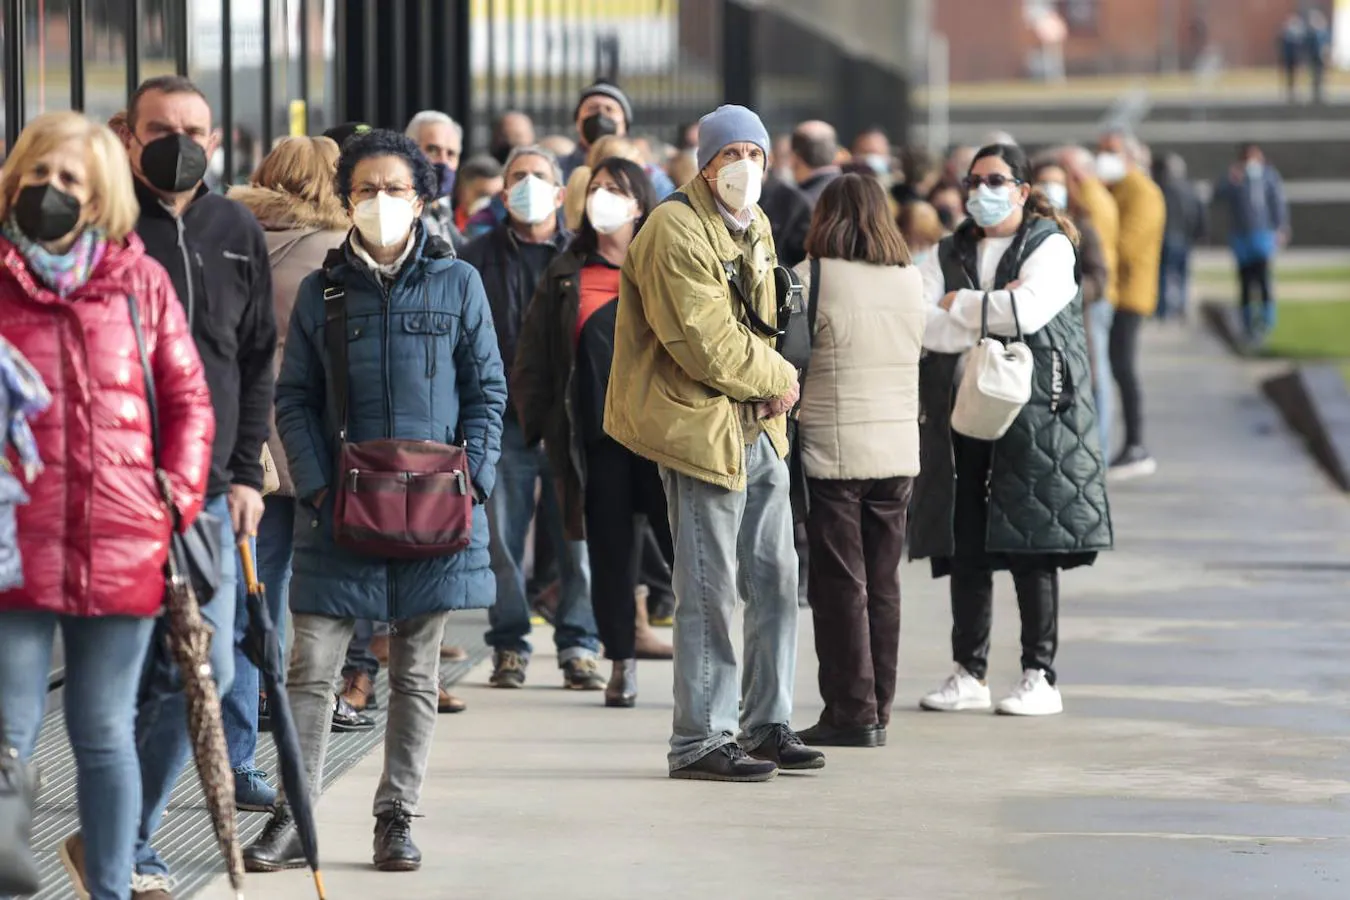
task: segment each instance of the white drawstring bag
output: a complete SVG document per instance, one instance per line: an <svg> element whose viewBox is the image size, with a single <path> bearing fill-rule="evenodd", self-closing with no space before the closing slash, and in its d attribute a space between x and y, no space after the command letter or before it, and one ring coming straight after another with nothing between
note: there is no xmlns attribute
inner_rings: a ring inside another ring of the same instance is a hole
<svg viewBox="0 0 1350 900"><path fill-rule="evenodd" d="M1010 293L1017 340L1006 343L989 336L988 327L989 294L985 293L982 306L981 340L968 352L951 419L952 429L967 437L987 441L996 441L1006 433L1032 395L1033 353L1024 341L1016 310L1015 298Z"/></svg>

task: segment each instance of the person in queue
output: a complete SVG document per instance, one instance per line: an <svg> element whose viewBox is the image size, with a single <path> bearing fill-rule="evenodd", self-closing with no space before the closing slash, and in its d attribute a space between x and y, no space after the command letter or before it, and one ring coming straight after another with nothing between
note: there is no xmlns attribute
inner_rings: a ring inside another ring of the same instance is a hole
<svg viewBox="0 0 1350 900"><path fill-rule="evenodd" d="M568 179L576 168L586 164L590 150L599 139L608 135L628 137L634 122L632 102L619 86L608 81L600 80L582 90L574 115L578 140L575 150L559 159L564 179ZM676 189L664 170L648 162L644 167L659 198L664 198Z"/></svg>
<svg viewBox="0 0 1350 900"><path fill-rule="evenodd" d="M230 697L234 673L234 636L247 612L237 600L236 536L255 536L264 511L262 453L272 421L276 335L271 269L265 235L253 215L237 202L210 191L203 181L209 157L222 137L212 126L212 111L199 87L179 76L162 76L146 80L129 99L124 137L141 212L136 229L149 254L167 270L202 359L217 423L206 510L222 520L222 573L216 597L202 604L202 615L213 628L210 663L223 699ZM151 844L168 804L170 794L191 753L184 696L169 666L157 665L143 687L136 723L143 795L133 895L136 900L171 900L168 864ZM244 715L257 715L257 691L242 701Z"/></svg>
<svg viewBox="0 0 1350 900"><path fill-rule="evenodd" d="M810 556L808 596L813 614L820 689L825 707L817 723L799 735L808 746L884 746L896 684L901 610L900 574L913 477L919 473L918 368L926 317L922 279L891 216L887 194L871 173L845 175L826 186L816 207L807 245L811 260L796 267L807 289L818 295L811 362L802 391L798 437L810 501L807 522ZM819 280L812 284L814 260Z"/></svg>
<svg viewBox="0 0 1350 900"><path fill-rule="evenodd" d="M383 872L419 869L422 855L412 840L411 819L416 817L437 715L439 652L449 610L485 607L493 595L486 520L475 514L470 545L458 554L413 561L357 555L336 545L333 533L335 437L341 426L330 419L325 384L333 377L325 347L326 294L344 292L347 324L349 410L345 436L354 442L384 439L447 441L453 435L467 447L472 491L479 502L493 494L507 389L479 273L456 259L448 243L429 235L420 215L437 193L437 178L419 147L404 135L378 129L350 140L343 148L336 174L337 192L356 226L345 244L330 253L322 269L303 280L292 313L277 390L277 427L286 448L299 516L291 597L294 631L288 681L300 746L314 797L322 784L331 693L357 618L391 622L389 717L385 740L384 770L374 801L374 865ZM259 839L244 852L250 871L266 872L305 865L298 832L283 796Z"/></svg>
<svg viewBox="0 0 1350 900"><path fill-rule="evenodd" d="M604 695L607 707L632 707L637 699L636 665L640 638L635 626L639 555L645 535L634 519L644 515L667 558L673 557L664 493L656 465L632 453L603 433L604 400L610 379L621 267L633 238L657 202L641 164L613 156L597 162L591 174L580 231L567 250L555 258L544 275L524 319L512 379L512 390L527 444L544 443L557 482L569 536L587 541L592 581L592 601L600 638L613 669ZM647 646L647 655L670 656L670 647Z"/></svg>
<svg viewBox="0 0 1350 900"><path fill-rule="evenodd" d="M434 110L425 110L416 114L410 121L405 132L419 147L432 165L438 181L437 195L423 213L429 233L448 242L459 253L468 242L456 224L453 203L457 173L462 158L463 140L463 127L446 113Z"/></svg>
<svg viewBox="0 0 1350 900"><path fill-rule="evenodd" d="M590 600L590 576L585 542L566 539L563 518L555 491L547 489L556 475L543 448L526 441L513 400L504 423L499 488L489 505L494 573L497 579L496 600L490 611L491 628L485 639L494 652L493 687L516 688L524 686L532 650L529 640L531 616L524 574L526 543L532 521L545 531L558 556L561 579L560 594L555 617L554 639L565 688L601 691L606 684L598 665L599 640ZM509 371L515 363L524 314L546 269L572 239L559 222L563 198L562 175L554 155L536 146L514 149L505 168L505 198L510 219L470 244L462 257L481 272L494 320L501 359ZM536 504L540 483L545 486Z"/></svg>
<svg viewBox="0 0 1350 900"><path fill-rule="evenodd" d="M841 174L838 158L840 153L837 134L834 128L826 122L813 120L799 124L791 135L791 161L794 183L813 208L827 185Z"/></svg>
<svg viewBox="0 0 1350 900"><path fill-rule="evenodd" d="M16 530L23 568L22 582L0 593L0 745L15 748L24 761L34 756L46 704L54 636L59 628L64 646L64 719L74 753L80 833L59 847L77 894L99 900L125 900L130 893L142 798L135 729L137 690L166 586L162 572L172 527L190 525L203 507L211 465L214 417L203 367L171 281L133 230L139 212L126 153L113 132L77 113L57 111L30 121L7 157L0 185L0 334L31 362L53 398L55 408L35 418L31 431L42 466L28 485L29 503L18 507ZM176 509L169 514L156 483L149 403L130 303L134 304L152 377L160 430L159 465L169 478Z"/></svg>
<svg viewBox="0 0 1350 900"><path fill-rule="evenodd" d="M537 141L534 123L529 115L519 110L507 110L494 122L490 155L499 165L504 165L512 150L517 147L534 145Z"/></svg>
<svg viewBox="0 0 1350 900"><path fill-rule="evenodd" d="M1059 571L1094 563L1098 552L1112 547L1112 533L1093 400L1088 390L1089 364L1076 271L1076 228L1031 184L1032 173L1024 151L1012 145L989 145L978 151L966 181L971 219L939 245L939 252L921 267L930 313L920 374L920 448L922 465L910 509L909 538L912 559L930 558L934 577L950 576L954 673L940 688L921 699L923 709L942 711L981 710L992 706L987 677L994 571L1011 571L1022 621L1022 679L997 707L998 713L1029 716L1054 715L1064 710L1054 666L1058 643ZM951 412L961 354L981 339L982 311L987 300L989 333L1005 340L1023 336L1035 359L1030 398L1007 433L993 443L964 436L951 429Z"/></svg>
<svg viewBox="0 0 1350 900"><path fill-rule="evenodd" d="M937 245L946 234L936 209L924 200L915 200L901 207L896 219L896 223L910 253L914 265L922 265L932 253L936 252Z"/></svg>
<svg viewBox="0 0 1350 900"><path fill-rule="evenodd" d="M797 570L787 464L786 416L799 397L796 369L774 350L770 337L753 332L744 324L742 304L752 305L761 319L776 316L774 249L768 221L757 206L770 139L759 117L744 107L727 105L700 120L699 175L679 197L654 209L622 264L612 369L625 377L609 381L604 428L615 441L660 466L675 545L675 674L673 730L667 764L672 778L725 781L768 781L783 769L812 769L824 766L824 754L805 747L790 727L796 662ZM750 673L742 694L730 628L738 594L745 598L745 664ZM726 260L734 265L737 286L727 280Z"/></svg>

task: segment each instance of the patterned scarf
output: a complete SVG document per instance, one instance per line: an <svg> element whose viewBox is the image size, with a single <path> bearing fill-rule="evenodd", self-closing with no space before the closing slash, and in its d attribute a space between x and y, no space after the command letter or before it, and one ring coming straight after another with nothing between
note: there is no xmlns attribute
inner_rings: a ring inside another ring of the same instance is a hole
<svg viewBox="0 0 1350 900"><path fill-rule="evenodd" d="M100 229L85 229L65 254L56 254L49 251L23 233L11 216L0 228L0 232L20 250L34 275L55 293L64 299L86 283L105 254L107 247L106 235Z"/></svg>

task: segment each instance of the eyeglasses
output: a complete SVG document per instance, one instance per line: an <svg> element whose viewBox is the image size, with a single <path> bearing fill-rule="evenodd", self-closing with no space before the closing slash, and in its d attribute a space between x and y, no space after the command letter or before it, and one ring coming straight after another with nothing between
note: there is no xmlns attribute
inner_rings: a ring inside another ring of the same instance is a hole
<svg viewBox="0 0 1350 900"><path fill-rule="evenodd" d="M416 194L415 190L411 186L395 184L382 186L371 184L362 184L353 190L353 196L362 201L372 199L382 192L395 199L410 200L414 198Z"/></svg>
<svg viewBox="0 0 1350 900"><path fill-rule="evenodd" d="M986 176L972 175L964 179L963 184L967 191L972 191L983 185L987 185L991 188L996 190L1005 186L1020 185L1025 182L1012 176L997 173Z"/></svg>

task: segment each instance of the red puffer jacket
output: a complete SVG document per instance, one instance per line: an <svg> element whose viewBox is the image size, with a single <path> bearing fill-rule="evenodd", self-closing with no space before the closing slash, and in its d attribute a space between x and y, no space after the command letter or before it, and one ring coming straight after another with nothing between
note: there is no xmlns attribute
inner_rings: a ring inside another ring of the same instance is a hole
<svg viewBox="0 0 1350 900"><path fill-rule="evenodd" d="M52 406L31 423L46 470L28 488L32 501L18 510L17 524L25 587L0 594L0 611L41 611L80 616L154 616L161 609L170 520L155 484L153 451L142 370L126 297L136 297L155 381L163 440L162 462L186 525L200 512L209 472L215 421L202 365L168 275L158 263L146 256L141 240L132 233L123 247L110 245L89 282L64 301L35 279L17 247L0 237L0 332L34 364L52 394Z"/></svg>

